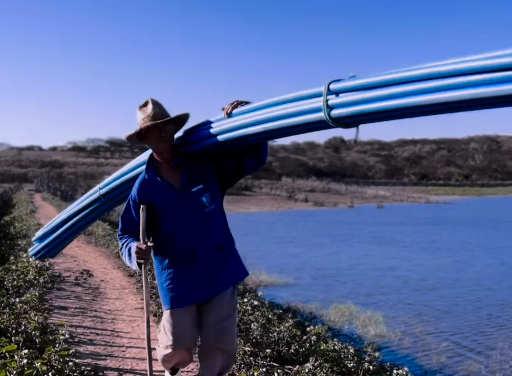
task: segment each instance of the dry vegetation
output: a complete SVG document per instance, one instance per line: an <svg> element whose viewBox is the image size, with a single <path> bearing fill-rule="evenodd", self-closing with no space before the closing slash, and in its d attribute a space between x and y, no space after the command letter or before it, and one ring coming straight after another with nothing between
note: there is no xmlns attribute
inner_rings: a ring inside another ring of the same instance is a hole
<svg viewBox="0 0 512 376"><path fill-rule="evenodd" d="M479 136L459 139L423 139L413 140L349 142L340 137L331 138L323 143L307 142L282 145L271 143L268 163L262 170L241 182L228 193L232 195L266 195L318 206L354 205L364 203L415 202L432 202L430 196L459 196L506 195L512 193L512 136ZM35 185L38 191L48 192L67 201L75 200L109 175L145 151L144 147L135 148L129 146L121 140L109 139L107 145L91 147L75 146L64 150L54 147L45 150L40 147L11 148L0 152L0 186L12 183Z"/></svg>
<svg viewBox="0 0 512 376"><path fill-rule="evenodd" d="M283 145L272 145L270 163L255 177L274 180L284 177L327 179L331 181L342 181L346 183L358 183L366 185L423 185L456 186L512 185L512 136L477 136L457 139L405 139L388 142L373 140L355 143L346 141L341 137L334 137L323 143L308 142Z"/></svg>

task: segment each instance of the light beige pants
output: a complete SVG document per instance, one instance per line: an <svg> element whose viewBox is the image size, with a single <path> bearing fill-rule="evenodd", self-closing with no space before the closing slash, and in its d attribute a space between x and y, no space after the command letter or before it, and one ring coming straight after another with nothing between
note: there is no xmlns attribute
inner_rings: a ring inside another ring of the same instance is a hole
<svg viewBox="0 0 512 376"><path fill-rule="evenodd" d="M237 349L237 304L236 285L226 291L204 303L183 308L164 311L159 328L157 352L157 359L168 372L172 368L178 368L183 369L193 361L193 352L200 338L200 344L198 354L200 371L198 376L225 376L230 370L235 362Z"/></svg>

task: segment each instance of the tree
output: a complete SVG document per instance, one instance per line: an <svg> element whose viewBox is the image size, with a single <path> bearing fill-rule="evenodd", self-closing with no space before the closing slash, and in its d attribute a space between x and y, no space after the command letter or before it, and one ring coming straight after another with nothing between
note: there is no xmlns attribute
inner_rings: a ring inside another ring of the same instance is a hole
<svg viewBox="0 0 512 376"><path fill-rule="evenodd" d="M19 149L26 151L42 151L46 150L42 147L38 145L30 145L22 147Z"/></svg>
<svg viewBox="0 0 512 376"><path fill-rule="evenodd" d="M87 147L80 145L74 145L69 148L68 147L68 151L75 152L77 156L80 156L80 154L85 154L87 151Z"/></svg>
<svg viewBox="0 0 512 376"><path fill-rule="evenodd" d="M124 154L128 149L129 144L123 139L117 138L109 138L105 140L105 142L111 159L112 158L116 157L121 158L123 158Z"/></svg>

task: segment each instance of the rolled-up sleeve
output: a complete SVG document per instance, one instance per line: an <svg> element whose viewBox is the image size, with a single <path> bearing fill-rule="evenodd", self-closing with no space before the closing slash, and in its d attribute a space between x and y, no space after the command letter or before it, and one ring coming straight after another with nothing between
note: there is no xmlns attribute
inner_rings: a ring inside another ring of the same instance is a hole
<svg viewBox="0 0 512 376"><path fill-rule="evenodd" d="M120 253L123 260L129 267L135 270L140 270L140 267L136 261L135 254L135 247L139 240L140 236L140 229L139 225L140 215L140 204L137 198L137 189L134 187L125 205L119 221L118 238L120 246Z"/></svg>

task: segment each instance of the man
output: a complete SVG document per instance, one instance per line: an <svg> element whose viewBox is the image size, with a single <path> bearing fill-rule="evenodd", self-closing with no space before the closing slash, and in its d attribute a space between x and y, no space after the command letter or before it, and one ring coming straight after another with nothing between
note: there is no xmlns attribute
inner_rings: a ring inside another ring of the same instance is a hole
<svg viewBox="0 0 512 376"><path fill-rule="evenodd" d="M226 154L200 158L183 155L174 144L174 136L188 121L189 113L172 117L160 102L149 98L138 109L139 129L125 137L130 144L146 144L152 151L145 169L135 184L120 219L118 235L122 257L128 266L136 270L153 258L157 285L164 313L159 327L157 357L168 374L174 375L193 361L192 354L200 337L200 345L198 356L201 376L225 376L234 364L237 348L237 307L236 286L249 275L239 255L224 212L223 203L225 192L241 179L255 172L265 164L268 156L268 143L262 143ZM140 205L148 205L148 238L153 239L147 244L140 244L139 223ZM224 108L225 116L229 116L232 110L248 102L236 101Z"/></svg>

